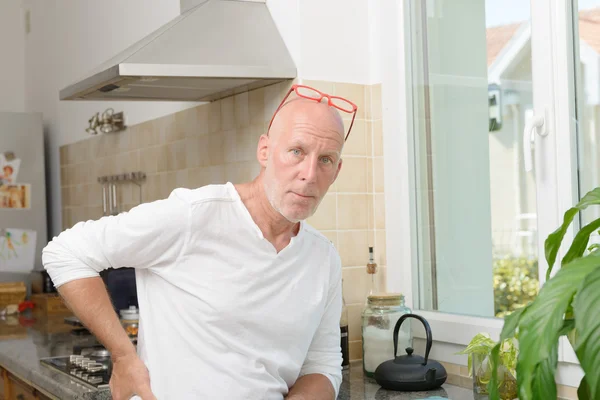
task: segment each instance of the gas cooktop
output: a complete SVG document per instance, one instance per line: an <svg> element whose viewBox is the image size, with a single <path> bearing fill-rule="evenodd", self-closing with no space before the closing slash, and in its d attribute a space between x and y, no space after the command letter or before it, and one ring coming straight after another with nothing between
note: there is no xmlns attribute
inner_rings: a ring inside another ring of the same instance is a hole
<svg viewBox="0 0 600 400"><path fill-rule="evenodd" d="M112 367L112 363L110 357L110 353L105 349L97 349L87 353L83 350L81 354L73 354L68 356L44 358L39 361L45 366L69 376L76 382L93 389L101 389L108 388Z"/></svg>

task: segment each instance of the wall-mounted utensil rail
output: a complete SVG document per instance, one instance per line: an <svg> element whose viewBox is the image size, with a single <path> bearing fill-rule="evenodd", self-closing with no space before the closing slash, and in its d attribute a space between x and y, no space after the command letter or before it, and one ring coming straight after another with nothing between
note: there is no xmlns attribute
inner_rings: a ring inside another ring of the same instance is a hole
<svg viewBox="0 0 600 400"><path fill-rule="evenodd" d="M102 192L103 215L116 215L119 213L117 199L117 184L132 183L139 187L139 204L142 204L142 194L141 185L146 178L146 173L139 171L136 172L133 172L113 175L109 175L98 177L98 182L103 185Z"/></svg>

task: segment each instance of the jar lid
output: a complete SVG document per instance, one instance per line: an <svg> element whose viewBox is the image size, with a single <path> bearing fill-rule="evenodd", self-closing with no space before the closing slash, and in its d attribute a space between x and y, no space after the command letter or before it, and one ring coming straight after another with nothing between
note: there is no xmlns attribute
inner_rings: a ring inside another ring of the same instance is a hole
<svg viewBox="0 0 600 400"><path fill-rule="evenodd" d="M372 305L389 306L394 306L401 305L402 301L404 297L401 293L379 293L368 296L368 303Z"/></svg>
<svg viewBox="0 0 600 400"><path fill-rule="evenodd" d="M129 306L129 309L126 309L120 310L121 317L122 319L131 320L135 320L139 319L139 314L138 310L135 306L131 305L133 306Z"/></svg>

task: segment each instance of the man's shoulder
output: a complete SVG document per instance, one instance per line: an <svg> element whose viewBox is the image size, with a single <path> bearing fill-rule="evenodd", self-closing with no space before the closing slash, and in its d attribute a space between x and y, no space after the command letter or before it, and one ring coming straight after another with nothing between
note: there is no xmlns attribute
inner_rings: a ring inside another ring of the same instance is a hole
<svg viewBox="0 0 600 400"><path fill-rule="evenodd" d="M209 202L228 202L235 201L235 198L228 183L226 184L209 184L195 189L181 188L174 189L170 196L176 196L185 202L191 205Z"/></svg>
<svg viewBox="0 0 600 400"><path fill-rule="evenodd" d="M303 227L304 231L316 239L320 243L321 243L326 246L333 246L333 242L319 231L307 222L303 220Z"/></svg>
<svg viewBox="0 0 600 400"><path fill-rule="evenodd" d="M339 257L338 251L335 247L334 243L327 237L322 233L313 227L305 221L304 224L304 229L308 235L314 239L314 244L322 248L330 254L335 262Z"/></svg>

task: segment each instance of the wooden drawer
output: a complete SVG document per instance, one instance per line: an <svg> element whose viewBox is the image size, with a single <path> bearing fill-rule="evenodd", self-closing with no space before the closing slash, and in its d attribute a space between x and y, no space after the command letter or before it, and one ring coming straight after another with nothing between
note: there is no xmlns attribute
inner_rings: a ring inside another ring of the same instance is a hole
<svg viewBox="0 0 600 400"><path fill-rule="evenodd" d="M7 370L1 367L0 368L0 400L56 400L56 398L47 396L43 393L13 375Z"/></svg>
<svg viewBox="0 0 600 400"><path fill-rule="evenodd" d="M1 376L0 381L0 400L5 400L8 394L9 380L8 375L9 377L9 375L8 371L3 368L0 367L0 372Z"/></svg>
<svg viewBox="0 0 600 400"><path fill-rule="evenodd" d="M36 390L29 386L12 376L9 376L10 386L11 384L10 396L9 400L38 400L38 396L36 394Z"/></svg>

